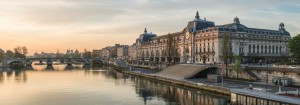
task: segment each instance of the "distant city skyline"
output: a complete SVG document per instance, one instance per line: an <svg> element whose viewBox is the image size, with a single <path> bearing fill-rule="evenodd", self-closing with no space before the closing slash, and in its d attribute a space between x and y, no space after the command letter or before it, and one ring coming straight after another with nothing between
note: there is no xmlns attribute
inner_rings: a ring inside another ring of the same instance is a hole
<svg viewBox="0 0 300 105"><path fill-rule="evenodd" d="M11 50L18 45L27 47L31 56L36 52L51 52L55 53L58 49L62 53L69 49L77 49L81 52L85 48L89 50L98 49L118 43L131 45L130 44L134 43L136 38L143 32L146 26L148 31L160 35L180 31L186 26L188 21L193 20L196 12L199 11L200 19L206 18L207 20L214 21L216 25L221 25L233 22L234 17L239 17L241 24L251 27L278 30L278 26L281 22L285 23L286 30L293 36L300 33L300 0L294 0L285 1L279 0L251 0L253 1L231 0L226 2L219 0L211 0L207 1L203 0L120 0L116 1L108 0L50 0L28 0L24 1L18 0L11 0L7 1L0 1L0 38L1 36L0 47L4 50Z"/></svg>

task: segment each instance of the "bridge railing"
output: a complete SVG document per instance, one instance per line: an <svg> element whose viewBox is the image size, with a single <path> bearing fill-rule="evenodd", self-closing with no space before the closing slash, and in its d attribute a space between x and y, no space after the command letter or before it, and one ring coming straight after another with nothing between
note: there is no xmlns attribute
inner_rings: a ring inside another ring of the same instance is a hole
<svg viewBox="0 0 300 105"><path fill-rule="evenodd" d="M296 72L300 72L300 68L294 68L296 69L288 68L283 68L269 67L268 68L264 67L245 67L250 70L254 70L269 71L283 71Z"/></svg>

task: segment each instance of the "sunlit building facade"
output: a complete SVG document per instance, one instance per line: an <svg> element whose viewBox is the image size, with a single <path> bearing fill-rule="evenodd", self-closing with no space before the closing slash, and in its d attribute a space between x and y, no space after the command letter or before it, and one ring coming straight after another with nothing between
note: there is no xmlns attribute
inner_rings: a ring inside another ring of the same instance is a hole
<svg viewBox="0 0 300 105"><path fill-rule="evenodd" d="M277 30L262 29L256 28L250 28L246 26L241 23L238 17L233 18L233 23L222 25L215 25L214 21L209 21L205 19L201 19L197 11L194 21L190 21L185 28L181 31L158 36L155 34L149 33L148 34L146 28L144 34L141 34L134 45L134 49L128 49L132 52L136 52L136 56L132 58L129 54L130 61L143 62L147 65L151 66L154 65L154 66L161 62L171 61L175 63L197 63L201 64L206 63L218 63L222 62L222 38L224 34L228 34L229 36L231 55L240 55L242 58L242 62L245 63L255 62L256 63L261 62L263 63L267 61L276 62L283 58L289 58L290 54L288 48L288 41L291 37L288 31L286 31L283 23L279 23L279 29ZM173 39L176 44L176 52L179 54L167 57L167 53L166 48L168 40L168 35L171 35Z"/></svg>

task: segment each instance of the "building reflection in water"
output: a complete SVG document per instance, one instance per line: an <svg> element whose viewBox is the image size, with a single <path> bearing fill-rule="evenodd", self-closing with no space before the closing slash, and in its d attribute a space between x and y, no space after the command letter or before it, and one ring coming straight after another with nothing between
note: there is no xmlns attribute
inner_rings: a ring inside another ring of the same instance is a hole
<svg viewBox="0 0 300 105"><path fill-rule="evenodd" d="M148 99L152 99L152 97L162 98L166 102L168 102L168 104L193 105L226 105L229 99L229 97L219 95L197 90L181 87L174 86L160 82L157 81L140 78L131 78L131 80L135 82L137 84L135 88L136 88L136 90L137 94L141 94L139 95L144 98L145 105Z"/></svg>
<svg viewBox="0 0 300 105"><path fill-rule="evenodd" d="M227 105L230 98L229 96L225 96L197 90L178 86L174 86L166 83L145 78L136 77L128 75L124 73L117 72L108 67L103 67L95 69L85 70L84 75L87 76L96 76L103 77L108 80L110 81L114 81L116 86L120 86L127 85L133 86L136 94L138 95L145 105L147 105L152 100L162 100L168 105ZM27 76L26 71L22 70L9 70L5 72L0 72L0 83L6 83L4 82L9 81L13 80L17 83L24 83L26 82L28 77ZM57 71L52 71L55 72Z"/></svg>
<svg viewBox="0 0 300 105"><path fill-rule="evenodd" d="M0 73L0 83L3 83L5 78L2 71Z"/></svg>
<svg viewBox="0 0 300 105"><path fill-rule="evenodd" d="M26 71L22 70L11 70L4 72L0 72L0 83L2 83L9 80L13 80L17 83L26 83L27 79L27 76Z"/></svg>
<svg viewBox="0 0 300 105"><path fill-rule="evenodd" d="M194 89L176 86L171 85L166 83L139 77L129 76L124 73L117 72L113 70L108 70L106 71L99 72L95 71L90 73L102 74L101 75L106 77L107 78L112 78L119 82L118 80L124 80L123 84L124 82L126 85L126 79L128 82L128 80L135 83L134 87L136 92L139 96L143 100L145 105L146 105L148 100L151 100L155 98L159 100L163 100L169 105L227 105L230 99L230 97L203 91L196 90ZM120 84L122 83L116 83L116 85Z"/></svg>

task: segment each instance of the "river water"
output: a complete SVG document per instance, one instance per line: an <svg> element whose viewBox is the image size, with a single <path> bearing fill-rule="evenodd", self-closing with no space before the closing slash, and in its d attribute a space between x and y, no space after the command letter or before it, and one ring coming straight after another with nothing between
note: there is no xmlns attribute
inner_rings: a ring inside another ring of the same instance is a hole
<svg viewBox="0 0 300 105"><path fill-rule="evenodd" d="M71 70L64 70L65 65L59 65L53 66L54 70L45 70L45 65L34 65L32 70L8 70L4 72L0 72L0 105L226 105L230 97L183 87L175 86L161 82L144 78L127 75L116 71L108 67L82 69L80 66Z"/></svg>

